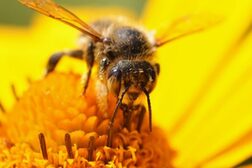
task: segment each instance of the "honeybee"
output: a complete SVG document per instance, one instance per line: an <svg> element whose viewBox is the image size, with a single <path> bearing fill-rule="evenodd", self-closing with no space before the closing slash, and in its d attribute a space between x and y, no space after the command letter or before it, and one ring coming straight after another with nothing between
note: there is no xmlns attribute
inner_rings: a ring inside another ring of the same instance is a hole
<svg viewBox="0 0 252 168"><path fill-rule="evenodd" d="M83 33L81 37L86 43L79 49L68 52L62 52L54 54L49 59L46 70L47 70L47 74L53 71L60 60L65 55L86 61L88 67L87 78L84 84L84 94L87 89L90 77L94 64L98 65L98 78L104 85L108 92L114 94L117 98L117 103L109 124L107 145L112 146L112 130L115 118L120 107L125 114L125 126L129 127L131 116L134 111L138 111L138 117L137 130L140 131L144 115L146 111L144 106L136 101L140 96L145 95L147 99L149 118L149 129L152 130L152 116L150 94L155 87L160 70L160 67L158 63L154 62L155 53L158 48L172 41L193 33L198 32L212 25L211 21L204 22L204 24L194 24L191 16L182 17L173 22L170 25L163 37L155 38L153 34L139 28L127 24L115 19L104 19L95 21L89 25L82 20L70 11L55 3L51 0L19 0L22 4L39 12L47 16L60 21L73 27ZM180 27L186 27L183 29Z"/></svg>

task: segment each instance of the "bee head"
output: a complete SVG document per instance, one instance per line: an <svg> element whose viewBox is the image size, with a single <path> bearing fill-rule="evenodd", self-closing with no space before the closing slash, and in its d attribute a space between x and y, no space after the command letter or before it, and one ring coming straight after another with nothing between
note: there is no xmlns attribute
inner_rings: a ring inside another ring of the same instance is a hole
<svg viewBox="0 0 252 168"><path fill-rule="evenodd" d="M129 99L133 101L138 98L138 97L143 91L149 93L154 89L157 80L157 76L159 73L159 66L160 65L156 64L153 65L146 61L121 60L110 69L108 75L108 81L107 85L109 90L113 92L115 95L119 97L121 93L122 92L127 89L127 94Z"/></svg>

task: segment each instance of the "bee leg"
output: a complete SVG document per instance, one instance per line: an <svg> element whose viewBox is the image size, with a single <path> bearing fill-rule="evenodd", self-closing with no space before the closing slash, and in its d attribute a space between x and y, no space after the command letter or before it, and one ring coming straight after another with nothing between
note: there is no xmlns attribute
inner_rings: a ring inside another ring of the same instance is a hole
<svg viewBox="0 0 252 168"><path fill-rule="evenodd" d="M145 106L141 105L140 104L139 109L140 111L138 119L137 128L138 132L140 132L142 125L143 121L146 111L146 110Z"/></svg>
<svg viewBox="0 0 252 168"><path fill-rule="evenodd" d="M114 121L116 116L118 112L119 107L121 106L124 95L125 95L129 88L129 87L130 86L126 87L124 91L122 93L120 98L118 98L116 105L116 106L113 113L110 121L108 125L108 129L107 140L107 145L108 147L112 147L112 141L113 127Z"/></svg>
<svg viewBox="0 0 252 168"><path fill-rule="evenodd" d="M94 46L93 42L90 42L88 47L86 57L85 57L88 68L88 71L86 80L84 84L83 93L84 95L88 86L89 81L91 76L93 64L94 64Z"/></svg>
<svg viewBox="0 0 252 168"><path fill-rule="evenodd" d="M108 132L107 141L107 145L108 147L112 147L112 141L113 131L113 127L114 121L118 111L118 109L121 105L122 101L122 97L121 99L118 99L116 106L111 119L108 126Z"/></svg>
<svg viewBox="0 0 252 168"><path fill-rule="evenodd" d="M52 55L49 59L47 63L46 71L46 75L47 75L51 72L54 71L54 70L58 63L60 61L63 56L68 56L74 58L83 60L83 54L84 56L83 50L77 49L79 50L75 50L67 52L59 52Z"/></svg>

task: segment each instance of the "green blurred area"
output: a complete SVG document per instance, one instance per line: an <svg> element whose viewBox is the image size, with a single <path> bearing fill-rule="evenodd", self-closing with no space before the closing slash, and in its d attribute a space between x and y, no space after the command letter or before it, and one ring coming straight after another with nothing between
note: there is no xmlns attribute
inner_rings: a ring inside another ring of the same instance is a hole
<svg viewBox="0 0 252 168"><path fill-rule="evenodd" d="M34 12L25 7L18 2L18 0L0 0L0 24L21 25L25 25L29 24L31 19ZM146 1L147 0L56 0L54 1L64 6L106 6L104 7L111 6L118 6L124 8L129 9L136 13L138 15L140 14Z"/></svg>

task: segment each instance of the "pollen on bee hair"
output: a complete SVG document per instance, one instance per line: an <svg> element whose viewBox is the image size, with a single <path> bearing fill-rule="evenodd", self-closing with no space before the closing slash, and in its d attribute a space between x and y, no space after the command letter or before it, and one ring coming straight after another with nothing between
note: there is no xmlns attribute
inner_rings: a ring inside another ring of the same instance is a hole
<svg viewBox="0 0 252 168"><path fill-rule="evenodd" d="M48 159L48 155L47 150L45 138L43 133L40 133L38 137L39 137L40 146L42 153L44 159L47 160Z"/></svg>
<svg viewBox="0 0 252 168"><path fill-rule="evenodd" d="M70 159L73 159L74 157L72 149L72 144L71 137L69 133L66 133L65 136L65 145L67 150L68 156Z"/></svg>

